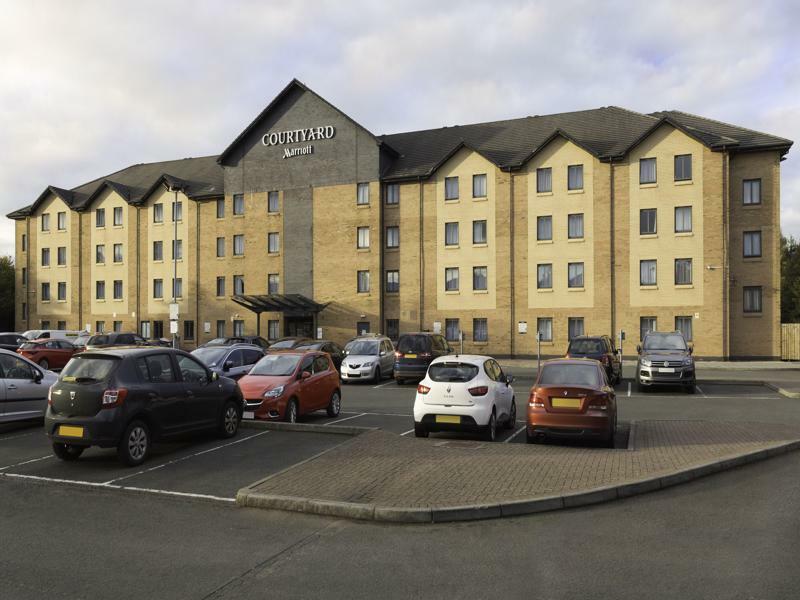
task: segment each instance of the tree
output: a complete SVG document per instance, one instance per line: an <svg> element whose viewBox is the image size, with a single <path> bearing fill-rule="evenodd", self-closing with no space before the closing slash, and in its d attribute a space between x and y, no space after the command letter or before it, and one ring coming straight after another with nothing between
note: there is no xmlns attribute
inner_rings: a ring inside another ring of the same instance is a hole
<svg viewBox="0 0 800 600"><path fill-rule="evenodd" d="M10 256L2 256L0 259L0 331L11 331L14 329L15 307L15 278L14 259Z"/></svg>
<svg viewBox="0 0 800 600"><path fill-rule="evenodd" d="M800 323L800 243L792 237L787 238L782 236L781 241L781 323Z"/></svg>

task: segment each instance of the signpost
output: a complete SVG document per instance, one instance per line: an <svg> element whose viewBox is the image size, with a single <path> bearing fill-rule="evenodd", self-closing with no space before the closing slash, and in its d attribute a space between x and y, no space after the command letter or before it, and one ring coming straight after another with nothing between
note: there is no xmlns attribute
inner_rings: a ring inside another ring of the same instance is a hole
<svg viewBox="0 0 800 600"><path fill-rule="evenodd" d="M538 329L536 333L537 347L537 376L540 371L541 363L541 333Z"/></svg>

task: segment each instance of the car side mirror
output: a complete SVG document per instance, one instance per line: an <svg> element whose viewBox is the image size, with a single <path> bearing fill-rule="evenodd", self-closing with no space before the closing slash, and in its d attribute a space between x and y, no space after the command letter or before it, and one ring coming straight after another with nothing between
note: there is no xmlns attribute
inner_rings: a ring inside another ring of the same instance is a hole
<svg viewBox="0 0 800 600"><path fill-rule="evenodd" d="M308 371L303 371L301 375L301 379L303 380L307 379L311 377L311 373Z"/></svg>
<svg viewBox="0 0 800 600"><path fill-rule="evenodd" d="M222 371L223 370L224 372L228 372L233 365L233 361L226 361L223 365Z"/></svg>
<svg viewBox="0 0 800 600"><path fill-rule="evenodd" d="M211 373L210 380L211 382L215 382L218 381L219 377L218 373L214 371L212 372Z"/></svg>
<svg viewBox="0 0 800 600"><path fill-rule="evenodd" d="M385 350L381 350L383 351L380 351L380 356L384 356L386 355L386 351Z"/></svg>
<svg viewBox="0 0 800 600"><path fill-rule="evenodd" d="M642 349L640 344L636 346L637 354L641 354Z"/></svg>
<svg viewBox="0 0 800 600"><path fill-rule="evenodd" d="M42 381L43 377L43 373L37 369L34 369L34 375L33 380L34 378L35 383L39 383Z"/></svg>
<svg viewBox="0 0 800 600"><path fill-rule="evenodd" d="M505 377L505 381L507 385L510 385L514 380L514 376L512 375L506 375Z"/></svg>
<svg viewBox="0 0 800 600"><path fill-rule="evenodd" d="M689 345L688 347L688 351L690 355L693 354L693 345Z"/></svg>

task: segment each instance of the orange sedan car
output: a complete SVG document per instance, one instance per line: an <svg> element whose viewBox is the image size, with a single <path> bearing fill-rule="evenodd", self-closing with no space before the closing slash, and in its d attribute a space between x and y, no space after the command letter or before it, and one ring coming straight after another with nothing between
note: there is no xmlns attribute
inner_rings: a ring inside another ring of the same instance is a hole
<svg viewBox="0 0 800 600"><path fill-rule="evenodd" d="M573 438L598 439L613 447L617 424L617 407L614 389L610 386L604 368L598 361L590 359L554 359L543 364L529 398L527 417L527 442L533 443L551 438Z"/></svg>
<svg viewBox="0 0 800 600"><path fill-rule="evenodd" d="M329 416L334 417L339 414L341 406L341 393L339 381L339 375L328 354L316 351L282 351L267 354L257 362L247 375L238 380L238 384L245 400L243 418L274 420L282 419L293 424L301 416L324 408Z"/></svg>
<svg viewBox="0 0 800 600"><path fill-rule="evenodd" d="M17 352L26 358L40 365L43 369L50 370L63 368L76 352L77 348L73 344L66 340L56 339L36 339L22 344L18 349Z"/></svg>

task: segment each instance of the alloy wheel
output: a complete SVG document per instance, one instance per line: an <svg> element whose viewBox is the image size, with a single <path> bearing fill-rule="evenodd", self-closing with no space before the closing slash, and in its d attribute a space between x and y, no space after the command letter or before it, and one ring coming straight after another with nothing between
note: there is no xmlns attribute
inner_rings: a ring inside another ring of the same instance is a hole
<svg viewBox="0 0 800 600"><path fill-rule="evenodd" d="M224 427L227 434L232 435L235 433L238 426L238 414L235 407L230 404L225 411L224 420Z"/></svg>
<svg viewBox="0 0 800 600"><path fill-rule="evenodd" d="M128 440L128 448L131 458L137 461L143 458L146 452L148 442L147 437L147 433L144 428L140 426L136 426L131 431Z"/></svg>
<svg viewBox="0 0 800 600"><path fill-rule="evenodd" d="M338 415L340 411L340 407L341 401L340 396L338 392L334 392L331 401L331 405L333 412Z"/></svg>

